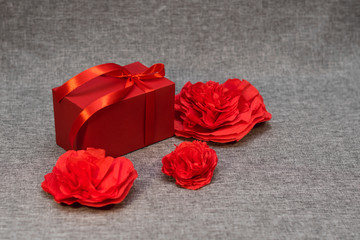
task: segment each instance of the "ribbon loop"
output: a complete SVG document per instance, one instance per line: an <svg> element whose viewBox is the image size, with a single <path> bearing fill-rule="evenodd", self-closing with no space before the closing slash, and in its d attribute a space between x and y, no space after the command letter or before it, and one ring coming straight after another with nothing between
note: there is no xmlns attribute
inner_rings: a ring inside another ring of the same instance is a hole
<svg viewBox="0 0 360 240"><path fill-rule="evenodd" d="M125 68L119 65L112 63L107 64L104 64L93 67L75 76L61 86L55 89L55 99L60 102L67 95L80 86L97 77L103 75L115 77L126 81L124 89L114 91L103 96L93 101L82 110L75 120L70 130L69 139L71 146L74 150L75 141L78 133L81 128L90 117L100 110L106 107L118 102L127 96L135 84L147 94L154 90L143 82L147 80L162 78L165 76L165 72L164 65L160 63L155 64L142 73L132 74ZM151 126L154 122L154 116L150 116L154 109L154 95L146 97L146 101L145 137L144 142L145 146L150 144L153 134L151 131Z"/></svg>

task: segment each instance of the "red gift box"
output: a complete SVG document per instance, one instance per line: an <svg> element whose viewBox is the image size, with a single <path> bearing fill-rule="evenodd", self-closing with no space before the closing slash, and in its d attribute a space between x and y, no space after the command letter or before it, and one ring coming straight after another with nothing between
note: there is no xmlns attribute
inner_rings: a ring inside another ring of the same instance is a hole
<svg viewBox="0 0 360 240"><path fill-rule="evenodd" d="M138 62L136 62L123 67L113 63L98 65L79 74L61 86L53 89L53 97L56 137L56 143L66 150L73 149L84 149L88 147L101 148L105 149L107 154L115 157L125 154L174 135L174 106L175 84L171 81L164 77L165 72L162 64L156 64L149 68Z"/></svg>

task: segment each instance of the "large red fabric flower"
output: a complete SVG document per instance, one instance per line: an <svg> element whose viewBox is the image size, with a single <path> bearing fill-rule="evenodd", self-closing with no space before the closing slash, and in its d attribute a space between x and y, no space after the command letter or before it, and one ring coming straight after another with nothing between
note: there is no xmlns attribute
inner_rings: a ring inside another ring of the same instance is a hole
<svg viewBox="0 0 360 240"><path fill-rule="evenodd" d="M43 190L53 195L56 202L60 203L64 203L69 205L77 202L83 205L94 207L101 207L106 205L119 203L125 198L138 175L131 161L124 157L113 158L109 156L105 157L105 150L88 148L87 150L81 150L77 151L71 150L61 155L51 173L45 175L45 181L41 183Z"/></svg>
<svg viewBox="0 0 360 240"><path fill-rule="evenodd" d="M234 141L238 141L242 138L258 123L270 120L272 116L266 109L262 98L257 89L246 80L232 79L228 79L225 83L221 84L213 81L209 81L205 83L199 82L192 84L189 82L186 83L179 94L175 98L175 135L184 137L223 143Z"/></svg>
<svg viewBox="0 0 360 240"><path fill-rule="evenodd" d="M217 164L218 160L216 153L213 149L209 148L205 142L195 141L193 142L184 142L177 146L175 150L169 154L165 156L162 160L163 165L162 172L167 175L175 178L177 184L183 187L188 189L195 190L200 188L210 183L213 175L214 170Z"/></svg>

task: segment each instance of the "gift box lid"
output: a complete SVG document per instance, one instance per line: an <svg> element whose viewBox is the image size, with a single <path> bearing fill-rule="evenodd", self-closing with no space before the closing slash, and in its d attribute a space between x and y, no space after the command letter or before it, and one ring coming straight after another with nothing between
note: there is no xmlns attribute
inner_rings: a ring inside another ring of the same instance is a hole
<svg viewBox="0 0 360 240"><path fill-rule="evenodd" d="M103 75L93 79L77 88L70 93L64 98L73 103L77 105L81 109L85 108L88 104L97 99L107 94L117 90L124 89L126 80L115 77ZM168 79L164 77L165 78L150 79L144 81L146 85L155 90L175 84ZM149 68L139 62L135 62L124 66L127 70L133 74L137 74L145 71ZM128 95L122 99L122 101L128 99L144 94L144 91L135 85ZM58 87L53 89L54 93Z"/></svg>

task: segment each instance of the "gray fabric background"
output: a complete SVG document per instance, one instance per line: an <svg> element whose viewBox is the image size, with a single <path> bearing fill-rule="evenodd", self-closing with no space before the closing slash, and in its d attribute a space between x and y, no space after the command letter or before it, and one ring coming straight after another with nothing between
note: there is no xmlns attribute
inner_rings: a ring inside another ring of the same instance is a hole
<svg viewBox="0 0 360 240"><path fill-rule="evenodd" d="M311 1L117 1L8 1L0 0L0 78L1 84L0 239L7 239L232 239L360 239L360 166L359 162L360 126L360 2L331 0ZM174 137L126 155L134 164L139 176L125 201L110 209L99 209L63 206L54 202L51 196L43 192L40 186L44 175L51 171L57 159L65 151L55 144L51 89L91 66L112 61L123 65L139 60L149 66L160 61L165 64L167 77L175 82L177 94L185 82L214 80L221 82L234 77L246 79L259 89L273 118L270 122L256 128L240 142L231 144L211 144L218 154L219 162L211 184L197 191L182 189L161 172L161 158L184 140Z"/></svg>

